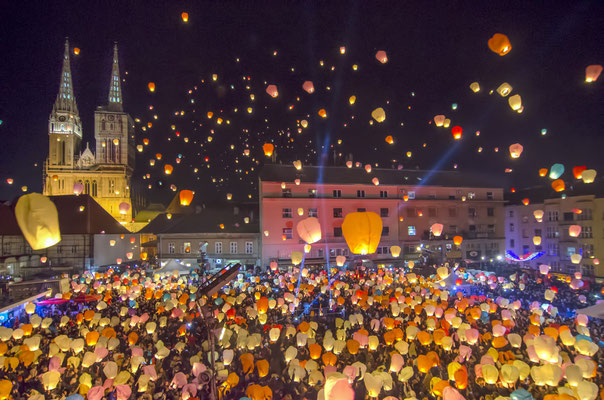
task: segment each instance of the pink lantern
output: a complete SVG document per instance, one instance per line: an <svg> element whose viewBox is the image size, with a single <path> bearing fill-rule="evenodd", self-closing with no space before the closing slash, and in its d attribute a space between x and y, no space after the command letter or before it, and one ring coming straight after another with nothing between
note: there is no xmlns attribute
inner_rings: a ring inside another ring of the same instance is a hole
<svg viewBox="0 0 604 400"><path fill-rule="evenodd" d="M130 209L130 204L125 202L121 202L119 205L119 213L122 214L126 214Z"/></svg>
<svg viewBox="0 0 604 400"><path fill-rule="evenodd" d="M276 98L278 95L278 90L276 85L269 85L268 87L267 85L266 91L271 97Z"/></svg>
<svg viewBox="0 0 604 400"><path fill-rule="evenodd" d="M545 264L541 264L539 267L539 270L542 275L547 275L549 272L551 267L550 266Z"/></svg>
<svg viewBox="0 0 604 400"><path fill-rule="evenodd" d="M314 86L312 81L305 81L303 85L303 89L308 93L311 94L315 91Z"/></svg>
<svg viewBox="0 0 604 400"><path fill-rule="evenodd" d="M580 225L573 225L569 226L569 236L574 237L578 237L581 232L582 229Z"/></svg>
<svg viewBox="0 0 604 400"><path fill-rule="evenodd" d="M73 186L73 190L74 194L79 196L83 191L84 187L82 183L75 183Z"/></svg>
<svg viewBox="0 0 604 400"><path fill-rule="evenodd" d="M367 173L370 173L372 170L372 168L370 164L366 164L368 165L364 165L366 166L364 167Z"/></svg>
<svg viewBox="0 0 604 400"><path fill-rule="evenodd" d="M434 236L439 237L441 234L443 230L443 224L435 223L431 226L431 231Z"/></svg>
<svg viewBox="0 0 604 400"><path fill-rule="evenodd" d="M270 267L271 271L277 271L278 267L278 263L276 261L272 261L271 263L270 261Z"/></svg>
<svg viewBox="0 0 604 400"><path fill-rule="evenodd" d="M388 60L387 54L385 51L381 50L377 52L375 56L378 61L383 64L385 64Z"/></svg>
<svg viewBox="0 0 604 400"><path fill-rule="evenodd" d="M351 161L347 161L346 164L347 168L352 168L353 164L353 162Z"/></svg>
<svg viewBox="0 0 604 400"><path fill-rule="evenodd" d="M372 183L377 186L378 184L379 186L379 179L376 177L375 176L372 180Z"/></svg>
<svg viewBox="0 0 604 400"><path fill-rule="evenodd" d="M602 65L591 65L587 67L586 66L585 78L586 82L591 83L596 81L601 73L603 69Z"/></svg>

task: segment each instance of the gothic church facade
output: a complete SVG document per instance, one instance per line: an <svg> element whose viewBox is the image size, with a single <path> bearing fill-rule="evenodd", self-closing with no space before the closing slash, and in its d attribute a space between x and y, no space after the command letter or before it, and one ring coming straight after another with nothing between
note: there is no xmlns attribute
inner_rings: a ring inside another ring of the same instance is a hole
<svg viewBox="0 0 604 400"><path fill-rule="evenodd" d="M96 145L93 152L88 145L82 152L82 126L73 89L69 45L66 40L59 92L50 115L48 128L49 138L49 153L44 166L43 191L44 195L71 195L81 193L90 195L110 214L127 228L132 221L131 179L135 161L135 146L134 123L131 117L123 111L123 104L117 44L114 49L111 78L107 105L97 107L94 117L94 135Z"/></svg>

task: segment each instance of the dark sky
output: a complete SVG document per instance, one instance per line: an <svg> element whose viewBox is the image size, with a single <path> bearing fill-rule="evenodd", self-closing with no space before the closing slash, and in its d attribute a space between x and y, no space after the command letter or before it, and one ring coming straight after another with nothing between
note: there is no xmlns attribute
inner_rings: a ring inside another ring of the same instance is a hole
<svg viewBox="0 0 604 400"><path fill-rule="evenodd" d="M75 94L83 123L84 141L93 142L93 113L96 106L107 103L113 41L118 41L126 112L138 119L136 144L148 137L151 144L138 154L133 187L155 199L165 200L174 194L169 186L192 189L209 198L222 198L231 191L237 201L256 194L256 172L265 158L260 147L266 142L274 142L279 161L317 164L324 149L334 147L337 154L352 154L355 161L389 167L454 169L486 173L506 187L538 184L538 170L559 161L568 169L563 178L572 182L571 167L581 164L604 172L604 80L585 84L585 66L604 63L604 1L363 1L299 2L267 1L161 2L157 1L3 2L0 11L3 30L0 109L0 200L16 197L24 184L32 191L42 191L42 166L48 150L47 120L57 93L64 41L69 36L71 47L80 47L80 55L71 57ZM503 97L489 91L508 81L523 99L524 113L514 113ZM497 32L508 35L513 49L502 58L489 50L487 40ZM453 141L450 130L429 123L436 114L444 114L465 130L461 141ZM388 114L384 123L369 125L372 110L382 106ZM518 160L509 159L508 145L518 142L525 148ZM277 84L280 95L273 100L265 91L266 84ZM374 58L377 50L386 50L389 63L381 64ZM313 81L316 91L310 96L301 87L305 80ZM162 173L165 162L174 166L174 174L167 177ZM299 135L297 121L306 119L310 126ZM159 151L163 158L152 168L148 161ZM475 94L468 85L477 80L483 90ZM156 93L148 93L147 82L156 82ZM316 115L322 107L329 113L325 120ZM184 25L179 14L189 12L189 22ZM384 142L387 135L395 137L393 146ZM353 107L347 100L352 94L358 98ZM149 122L154 126L145 132L140 128ZM339 46L346 46L346 55L339 54ZM216 124L218 116L231 123ZM7 177L16 180L11 187L6 182ZM215 113L212 120L207 119L207 111ZM249 147L250 157L241 155Z"/></svg>

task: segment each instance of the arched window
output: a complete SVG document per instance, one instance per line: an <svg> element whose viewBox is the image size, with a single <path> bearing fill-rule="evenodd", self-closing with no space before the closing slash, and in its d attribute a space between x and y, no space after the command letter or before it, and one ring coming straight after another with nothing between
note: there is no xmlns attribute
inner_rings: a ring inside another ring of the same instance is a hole
<svg viewBox="0 0 604 400"><path fill-rule="evenodd" d="M92 183L92 195L93 197L97 197L97 183L95 179Z"/></svg>
<svg viewBox="0 0 604 400"><path fill-rule="evenodd" d="M102 131L106 130L106 122L103 120L101 123L101 130L104 130Z"/></svg>
<svg viewBox="0 0 604 400"><path fill-rule="evenodd" d="M90 194L90 182L88 181L86 181L84 187L84 192L87 196L88 195Z"/></svg>

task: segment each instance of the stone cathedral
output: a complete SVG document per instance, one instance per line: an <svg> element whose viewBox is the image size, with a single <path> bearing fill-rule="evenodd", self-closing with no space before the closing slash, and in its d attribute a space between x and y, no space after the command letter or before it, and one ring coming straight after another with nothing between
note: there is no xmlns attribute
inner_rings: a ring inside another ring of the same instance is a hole
<svg viewBox="0 0 604 400"><path fill-rule="evenodd" d="M131 182L135 159L134 123L131 117L123 111L121 83L119 72L118 53L117 45L114 46L113 60L107 105L97 107L94 116L94 134L96 146L93 152L88 145L82 150L82 126L74 94L70 64L69 42L66 41L58 95L50 115L48 128L49 138L49 154L44 166L44 185L43 194L48 195L70 195L82 193L90 195L109 213L127 228L132 219Z"/></svg>

